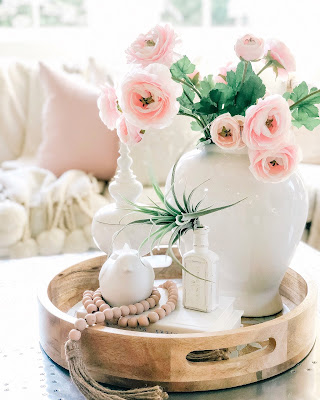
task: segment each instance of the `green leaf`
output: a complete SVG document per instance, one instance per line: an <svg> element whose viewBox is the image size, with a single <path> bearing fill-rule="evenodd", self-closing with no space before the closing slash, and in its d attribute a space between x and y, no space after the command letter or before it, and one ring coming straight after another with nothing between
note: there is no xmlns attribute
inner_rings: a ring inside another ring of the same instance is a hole
<svg viewBox="0 0 320 400"><path fill-rule="evenodd" d="M188 219L191 218L198 218L205 215L223 210L224 209L231 207L245 200L245 198L229 205L216 208L211 208L203 210L195 211L197 212L191 213L185 214L185 215Z"/></svg>
<svg viewBox="0 0 320 400"><path fill-rule="evenodd" d="M236 87L237 91L241 84L246 63L243 61L242 61L237 65L236 73L235 74L236 76L235 89ZM255 74L252 69L252 66L250 62L248 62L247 67L245 78L244 82L246 82L252 75L256 75Z"/></svg>
<svg viewBox="0 0 320 400"><path fill-rule="evenodd" d="M188 203L191 203L192 197L193 196L197 189L210 180L211 179L208 179L204 181L197 185L190 193L188 197Z"/></svg>
<svg viewBox="0 0 320 400"><path fill-rule="evenodd" d="M307 95L308 95L308 87L305 81L304 81L294 88L292 94L291 92L290 98L293 102L297 102L298 101Z"/></svg>
<svg viewBox="0 0 320 400"><path fill-rule="evenodd" d="M177 242L180 239L181 235L181 231L180 233L181 228L179 227L177 227L174 231L170 239L168 246L168 252L169 254L172 258L180 267L183 270L187 273L195 277L196 278L203 280L208 281L208 280L202 278L192 273L185 268L176 257L172 249L173 244Z"/></svg>
<svg viewBox="0 0 320 400"><path fill-rule="evenodd" d="M233 101L234 99L235 93L233 89L228 85L221 83L217 83L215 88L219 90L221 93L221 100L224 104L225 105Z"/></svg>
<svg viewBox="0 0 320 400"><path fill-rule="evenodd" d="M178 208L182 213L186 211L181 205L178 200L176 195L175 188L175 173L177 165L179 160L174 164L174 165L172 169L171 182L171 189L173 196L175 202Z"/></svg>
<svg viewBox="0 0 320 400"><path fill-rule="evenodd" d="M183 198L184 206L186 211L189 212L191 211L189 207L189 203L187 202L186 191L185 189L183 193Z"/></svg>
<svg viewBox="0 0 320 400"><path fill-rule="evenodd" d="M191 80L194 86L198 86L200 77L200 73L198 71Z"/></svg>
<svg viewBox="0 0 320 400"><path fill-rule="evenodd" d="M185 108L187 108L191 113L192 111L193 101L195 97L195 93L192 89L187 86L183 85L183 94L178 98L177 99L181 105ZM182 111L183 113L183 108Z"/></svg>
<svg viewBox="0 0 320 400"><path fill-rule="evenodd" d="M255 104L257 100L265 95L266 88L261 79L256 75L251 75L251 77L243 83L239 92L236 99L236 108L240 115L244 115L247 108Z"/></svg>
<svg viewBox="0 0 320 400"><path fill-rule="evenodd" d="M307 102L303 102L301 106L300 105L299 110L303 110L309 117L317 117L319 116L319 112L318 108L314 105Z"/></svg>
<svg viewBox="0 0 320 400"><path fill-rule="evenodd" d="M180 79L185 78L186 75L189 74L193 73L195 69L195 65L191 63L187 56L183 56L183 58L182 58L172 65L170 69L172 76L173 76Z"/></svg>
<svg viewBox="0 0 320 400"><path fill-rule="evenodd" d="M152 224L151 220L149 219L139 219L141 220L136 220L132 221L126 225L146 224Z"/></svg>
<svg viewBox="0 0 320 400"><path fill-rule="evenodd" d="M232 115L240 114L245 116L245 112L248 107L256 103L257 99L264 96L265 92L265 87L261 79L253 72L251 63L246 63L242 61L238 64L236 72L228 70L226 78L227 84L219 83L215 84L214 88L209 91L204 91L205 96L197 103L193 107L193 112L201 115L205 115L208 122L213 120L220 115L228 112ZM207 85L203 84L204 89L208 89ZM244 73L246 64L247 66L245 76ZM243 77L244 76L244 80L242 83Z"/></svg>
<svg viewBox="0 0 320 400"><path fill-rule="evenodd" d="M228 71L226 76L226 80L228 85L233 88L236 88L236 74L235 72L231 70L232 71Z"/></svg>
<svg viewBox="0 0 320 400"><path fill-rule="evenodd" d="M159 234L157 238L158 242L158 246L160 245L163 238L163 237L173 229L174 229L176 225L174 224L176 223L173 223L167 226L162 228L162 233Z"/></svg>
<svg viewBox="0 0 320 400"><path fill-rule="evenodd" d="M159 212L163 212L165 213L168 211L162 208L156 203L148 196L147 197L152 204L154 204L154 206L147 206L154 209L159 210Z"/></svg>
<svg viewBox="0 0 320 400"><path fill-rule="evenodd" d="M297 86L293 90L293 92L288 95L286 92L285 96L286 100L291 99L294 103L290 107L292 114L293 119L292 124L300 129L304 125L308 130L312 130L319 125L319 110L316 105L320 103L320 93L316 93L313 95L311 94L319 90L315 87L312 87L309 91L307 84L303 81Z"/></svg>
<svg viewBox="0 0 320 400"><path fill-rule="evenodd" d="M158 197L163 204L164 204L165 200L164 202L165 197L159 186L155 181L156 180L153 180L152 185L153 188Z"/></svg>
<svg viewBox="0 0 320 400"><path fill-rule="evenodd" d="M290 99L291 93L290 92L286 92L283 94L283 98L288 101Z"/></svg>
<svg viewBox="0 0 320 400"><path fill-rule="evenodd" d="M215 110L212 103L209 98L202 98L201 100L193 105L193 111L196 113L203 115L214 114L215 112Z"/></svg>
<svg viewBox="0 0 320 400"><path fill-rule="evenodd" d="M203 97L207 97L209 93L215 86L215 84L213 80L213 75L208 75L208 76L203 78L203 79L200 83L200 92Z"/></svg>
<svg viewBox="0 0 320 400"><path fill-rule="evenodd" d="M293 118L292 124L298 128L300 128L304 126L309 130L311 131L320 124L320 120L316 118L319 115L313 116L308 114L310 114L310 110L306 106L304 107L300 107L293 110L292 115L294 119ZM318 114L318 108L314 106L316 109ZM314 114L314 110L313 113L311 110L311 114Z"/></svg>
<svg viewBox="0 0 320 400"><path fill-rule="evenodd" d="M317 127L320 123L320 119L310 118L306 119L303 122L295 120L292 121L292 125L297 126L295 127L300 128L303 126L307 127L305 128L311 131Z"/></svg>
<svg viewBox="0 0 320 400"><path fill-rule="evenodd" d="M191 122L191 129L194 131L201 131L203 129L202 125L200 125L198 121L194 120L192 121Z"/></svg>

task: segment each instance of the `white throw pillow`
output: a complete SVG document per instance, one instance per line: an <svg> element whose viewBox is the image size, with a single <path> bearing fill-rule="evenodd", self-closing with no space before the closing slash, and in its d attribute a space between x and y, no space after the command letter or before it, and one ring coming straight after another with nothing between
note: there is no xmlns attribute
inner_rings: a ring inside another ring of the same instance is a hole
<svg viewBox="0 0 320 400"><path fill-rule="evenodd" d="M42 128L41 124L42 114L42 108L45 100L45 96L44 91L41 84L39 74L39 68L38 64L34 65L30 68L30 82L28 96L28 111L26 125L26 130L25 141L23 149L22 156L24 158L34 157L41 142L42 138Z"/></svg>
<svg viewBox="0 0 320 400"><path fill-rule="evenodd" d="M16 62L1 62L0 75L0 163L7 160L15 159L20 156L24 142L25 128L27 117L28 94L29 82L28 70L23 64Z"/></svg>

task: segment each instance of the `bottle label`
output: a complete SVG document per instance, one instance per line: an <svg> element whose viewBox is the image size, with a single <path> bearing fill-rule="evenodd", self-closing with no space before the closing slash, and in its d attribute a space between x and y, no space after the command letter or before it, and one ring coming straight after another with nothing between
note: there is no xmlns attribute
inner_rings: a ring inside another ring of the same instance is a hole
<svg viewBox="0 0 320 400"><path fill-rule="evenodd" d="M208 312L212 311L213 307L213 302L215 286L213 270L209 271L208 264L204 259L196 256L187 256L184 261L184 265L187 270L193 274L193 275L183 271L183 303L185 308ZM194 276L200 277L198 279Z"/></svg>

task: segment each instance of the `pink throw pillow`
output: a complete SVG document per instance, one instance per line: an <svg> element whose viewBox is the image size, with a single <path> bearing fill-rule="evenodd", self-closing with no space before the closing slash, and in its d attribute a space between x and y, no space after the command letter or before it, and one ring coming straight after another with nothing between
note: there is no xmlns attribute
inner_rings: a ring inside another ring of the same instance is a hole
<svg viewBox="0 0 320 400"><path fill-rule="evenodd" d="M116 132L109 131L100 119L97 104L99 90L82 82L76 81L62 72L57 72L40 63L40 78L46 94L46 100L43 107L42 124L42 142L38 150L37 157L38 165L53 172L58 177L67 170L76 169L92 174L99 179L108 180L112 178L115 172L118 153L118 138Z"/></svg>

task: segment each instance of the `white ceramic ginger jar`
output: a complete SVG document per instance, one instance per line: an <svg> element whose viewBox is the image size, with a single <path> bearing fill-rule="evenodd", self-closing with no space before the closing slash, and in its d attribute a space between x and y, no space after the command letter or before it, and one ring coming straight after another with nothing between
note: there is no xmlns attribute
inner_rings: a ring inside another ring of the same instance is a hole
<svg viewBox="0 0 320 400"><path fill-rule="evenodd" d="M200 183L210 179L195 192L193 205L206 196L201 208L212 206L217 207L230 204L242 199L248 198L235 206L201 218L201 222L210 227L209 239L211 248L220 256L220 294L236 297L235 308L244 310L244 315L257 317L271 315L281 311L283 306L279 292L279 286L303 233L306 220L308 207L307 194L302 181L298 173L294 173L282 183L265 183L257 181L249 170L249 159L246 150L235 152L226 152L215 145L208 145L203 148L186 153L180 160L176 169L176 190L178 199L182 200L182 195L185 187L187 194ZM183 254L192 249L192 232L182 237L180 249ZM167 180L166 190L170 188L171 172ZM172 195L167 198L173 203Z"/></svg>

